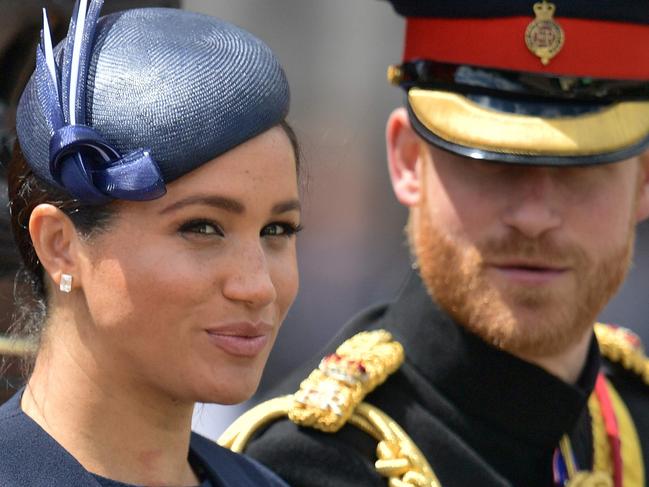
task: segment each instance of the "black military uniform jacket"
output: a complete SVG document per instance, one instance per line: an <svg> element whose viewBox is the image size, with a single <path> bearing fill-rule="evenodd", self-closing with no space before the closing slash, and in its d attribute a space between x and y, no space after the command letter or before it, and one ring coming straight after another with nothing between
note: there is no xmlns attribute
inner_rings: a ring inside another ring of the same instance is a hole
<svg viewBox="0 0 649 487"><path fill-rule="evenodd" d="M609 378L629 409L640 438L645 465L649 466L649 390L639 378L613 364L603 363L595 338L591 345L585 367L576 385L569 385L541 369L488 345L456 324L431 301L418 276L413 276L398 301L365 312L351 322L334 341L333 349L344 340L363 330L381 328L388 330L404 346L406 358L399 370L364 400L380 408L398 422L422 451L444 487L552 487L552 455L564 433L569 433L578 464L591 469L593 454L591 424L587 403L599 370L604 367ZM275 471L294 487L340 487L385 486L387 481L375 471L376 440L349 424L333 435L297 426L286 419L274 423L254 439L245 451ZM316 365L316 361L299 372L275 394L296 392L300 382Z"/></svg>
<svg viewBox="0 0 649 487"><path fill-rule="evenodd" d="M21 390L0 407L0 487L100 487L104 484L94 475L87 470L35 422L21 411L20 404ZM202 436L192 433L189 456L190 462L205 478L203 485L214 487L287 487L285 483L261 465L241 455L234 454Z"/></svg>

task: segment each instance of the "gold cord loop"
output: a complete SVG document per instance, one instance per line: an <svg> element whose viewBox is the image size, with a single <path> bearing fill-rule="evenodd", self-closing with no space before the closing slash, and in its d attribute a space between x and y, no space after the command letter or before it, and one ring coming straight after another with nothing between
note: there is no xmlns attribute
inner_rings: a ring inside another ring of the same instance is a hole
<svg viewBox="0 0 649 487"><path fill-rule="evenodd" d="M376 471L387 479L389 487L440 487L440 483L423 454L411 439L395 421L379 409L366 403L360 403L347 422L360 429L378 441L377 450ZM289 395L269 400L250 410L236 420L222 435L217 441L220 445L239 453L243 452L247 444L256 431L278 419L287 416L293 403L293 397Z"/></svg>

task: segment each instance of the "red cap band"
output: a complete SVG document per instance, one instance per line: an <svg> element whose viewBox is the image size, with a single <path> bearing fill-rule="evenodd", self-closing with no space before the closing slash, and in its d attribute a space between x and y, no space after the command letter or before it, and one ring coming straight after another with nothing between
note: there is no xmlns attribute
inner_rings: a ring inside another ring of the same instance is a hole
<svg viewBox="0 0 649 487"><path fill-rule="evenodd" d="M525 30L532 21L533 17L509 17L486 20L470 18L407 18L404 61L426 59L457 64L464 64L511 70L583 77L618 79L649 79L649 25L558 17L554 19L564 31L565 41L561 50L545 67L538 57L528 50L525 41Z"/></svg>

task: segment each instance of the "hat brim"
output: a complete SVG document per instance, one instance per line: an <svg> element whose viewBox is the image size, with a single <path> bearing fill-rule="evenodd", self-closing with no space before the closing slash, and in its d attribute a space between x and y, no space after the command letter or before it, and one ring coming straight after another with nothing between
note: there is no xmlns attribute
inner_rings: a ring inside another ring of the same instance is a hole
<svg viewBox="0 0 649 487"><path fill-rule="evenodd" d="M429 142L442 148L467 157L513 163L547 165L580 165L610 163L630 158L649 148L649 101L628 101L611 104L595 111L580 115L550 118L502 112L482 106L461 94L444 91L413 88L408 91L407 100L411 120L416 131Z"/></svg>

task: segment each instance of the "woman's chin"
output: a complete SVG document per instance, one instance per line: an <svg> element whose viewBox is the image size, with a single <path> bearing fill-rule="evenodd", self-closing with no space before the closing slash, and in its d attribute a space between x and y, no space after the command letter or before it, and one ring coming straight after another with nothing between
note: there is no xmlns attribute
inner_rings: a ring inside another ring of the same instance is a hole
<svg viewBox="0 0 649 487"><path fill-rule="evenodd" d="M210 389L206 388L198 392L198 399L194 402L211 403L225 405L233 405L245 402L251 398L257 390L259 384L259 380L252 381L248 384L238 378L237 380L232 380L237 384L229 384L225 388L222 383L217 387Z"/></svg>
<svg viewBox="0 0 649 487"><path fill-rule="evenodd" d="M215 401L211 401L211 403L218 404L226 406L230 406L240 404L246 401L252 397L253 393L249 394L229 397Z"/></svg>

